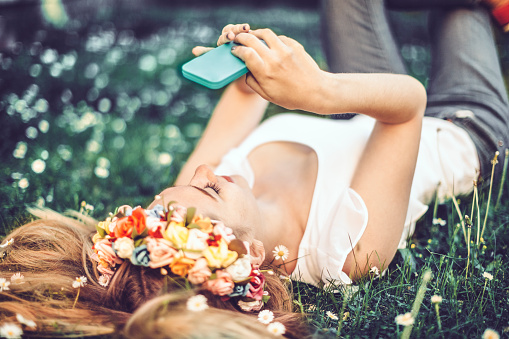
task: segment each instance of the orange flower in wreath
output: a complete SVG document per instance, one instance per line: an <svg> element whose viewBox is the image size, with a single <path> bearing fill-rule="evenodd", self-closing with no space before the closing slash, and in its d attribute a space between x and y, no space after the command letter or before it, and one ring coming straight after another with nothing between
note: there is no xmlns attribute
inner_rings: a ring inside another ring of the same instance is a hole
<svg viewBox="0 0 509 339"><path fill-rule="evenodd" d="M126 237L131 237L132 232L134 227L136 227L137 233L140 234L145 230L146 226L146 215L143 209L140 207L133 210L131 215L127 217L122 218L116 221L116 226L114 231L117 238Z"/></svg>
<svg viewBox="0 0 509 339"><path fill-rule="evenodd" d="M190 269L194 266L195 262L195 260L189 258L183 257L179 257L181 258L176 259L170 264L171 270L174 274L184 277L185 277Z"/></svg>

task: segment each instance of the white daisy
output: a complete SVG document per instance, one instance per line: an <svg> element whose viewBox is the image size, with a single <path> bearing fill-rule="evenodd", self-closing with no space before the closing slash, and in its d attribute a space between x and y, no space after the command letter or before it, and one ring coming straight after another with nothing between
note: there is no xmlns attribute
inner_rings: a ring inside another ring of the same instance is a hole
<svg viewBox="0 0 509 339"><path fill-rule="evenodd" d="M398 315L399 316L396 316L395 320L398 325L408 326L413 324L415 320L412 316L410 312L407 313Z"/></svg>
<svg viewBox="0 0 509 339"><path fill-rule="evenodd" d="M5 290L9 290L10 288L8 287L11 283L4 278L0 278L0 292L3 292Z"/></svg>
<svg viewBox="0 0 509 339"><path fill-rule="evenodd" d="M492 329L488 328L489 329L486 329L482 336L482 339L499 339L500 337L500 336L497 331L496 331Z"/></svg>
<svg viewBox="0 0 509 339"><path fill-rule="evenodd" d="M380 277L378 276L380 275L378 267L374 266L370 269L370 273L373 273L376 277Z"/></svg>
<svg viewBox="0 0 509 339"><path fill-rule="evenodd" d="M443 299L442 298L441 296L437 295L433 295L431 298L431 303L436 304L441 304Z"/></svg>
<svg viewBox="0 0 509 339"><path fill-rule="evenodd" d="M285 333L286 329L284 325L282 323L278 322L272 322L274 323L270 323L267 327L267 330L271 333L277 336L283 335Z"/></svg>
<svg viewBox="0 0 509 339"><path fill-rule="evenodd" d="M281 259L283 261L287 259L289 255L289 251L287 247L283 245L277 245L273 251L274 258L277 260Z"/></svg>
<svg viewBox="0 0 509 339"><path fill-rule="evenodd" d="M338 320L338 319L337 315L331 312L332 311L327 311L326 314L330 319L334 320Z"/></svg>
<svg viewBox="0 0 509 339"><path fill-rule="evenodd" d="M36 324L33 320L29 320L25 318L20 314L16 314L16 318L20 323L32 328L36 328Z"/></svg>
<svg viewBox="0 0 509 339"><path fill-rule="evenodd" d="M208 308L207 299L204 295L197 295L190 297L187 302L187 309L191 311L198 312L202 311Z"/></svg>
<svg viewBox="0 0 509 339"><path fill-rule="evenodd" d="M446 221L440 218L434 218L433 221L433 225L437 225L444 226L446 225Z"/></svg>
<svg viewBox="0 0 509 339"><path fill-rule="evenodd" d="M82 277L77 277L75 281L73 281L72 286L74 288L84 287L85 286L87 282L87 278L84 276L80 276Z"/></svg>
<svg viewBox="0 0 509 339"><path fill-rule="evenodd" d="M272 311L268 310L264 310L258 313L258 320L262 323L264 324L268 324L272 322L274 320L274 316Z"/></svg>
<svg viewBox="0 0 509 339"><path fill-rule="evenodd" d="M14 242L14 239L12 238L8 240L5 244L1 245L0 244L0 248L4 248L10 245Z"/></svg>
<svg viewBox="0 0 509 339"><path fill-rule="evenodd" d="M24 275L21 274L21 272L16 272L18 273L13 274L10 279L12 284L23 284L25 282L24 279Z"/></svg>
<svg viewBox="0 0 509 339"><path fill-rule="evenodd" d="M101 286L105 287L108 286L110 278L110 277L106 275L101 275L98 280L98 282Z"/></svg>
<svg viewBox="0 0 509 339"><path fill-rule="evenodd" d="M4 323L0 328L0 336L6 338L10 339L14 339L21 338L23 332L21 328L18 325L10 323Z"/></svg>
<svg viewBox="0 0 509 339"><path fill-rule="evenodd" d="M493 275L487 272L484 272L483 275L483 277L489 280L492 280L493 279Z"/></svg>

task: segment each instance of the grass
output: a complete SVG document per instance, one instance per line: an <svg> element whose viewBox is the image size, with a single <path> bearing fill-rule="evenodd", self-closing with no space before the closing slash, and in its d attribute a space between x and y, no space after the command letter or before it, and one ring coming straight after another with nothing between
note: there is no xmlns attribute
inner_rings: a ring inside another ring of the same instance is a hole
<svg viewBox="0 0 509 339"><path fill-rule="evenodd" d="M229 22L249 22L258 27L269 26L279 33L294 37L301 42L322 67L326 67L319 39L319 15L315 9L222 7L211 9L201 8L144 6L136 2L83 7L78 2L65 6L70 21L62 28L40 18L37 6L5 7L2 14L9 32L19 42L1 54L0 109L0 159L0 232L4 233L30 219L25 210L28 204L44 205L60 211L70 208L78 210L83 200L94 206L93 216L101 218L121 204L145 205L162 189L171 183L194 146L220 93L190 83L179 75L180 65L191 58L190 50L193 45L211 45L221 27ZM408 248L399 251L395 259L382 276L371 275L354 287L327 285L320 289L298 282L294 283L295 311L307 313L311 324L319 336L389 338L407 335L411 329L411 337L448 338L479 338L486 328L493 328L506 338L509 324L508 248L509 242L509 187L505 178L492 184L493 190L479 190L478 200L474 194L440 205L436 203L420 221ZM429 64L429 52L422 32L424 22L419 15L397 13L398 31L404 57L413 75L425 83ZM505 73L509 68L509 45L507 37L498 36L500 54ZM394 317L410 312L416 320L411 328L396 324ZM438 294L443 300L437 307L429 299ZM421 281L428 270L433 274L426 285ZM281 108L270 105L268 115L280 112ZM460 222L468 215L472 226L465 223L465 233ZM485 271L493 276L492 281L483 276ZM446 222L443 227L436 221L439 217Z"/></svg>
<svg viewBox="0 0 509 339"><path fill-rule="evenodd" d="M509 331L509 287L507 277L507 247L509 243L508 218L508 205L502 203L490 212L487 208L488 200L483 200L479 212L481 219L488 212L484 239L480 239L478 246L475 237L471 237L470 246L465 241L460 224L460 218L451 202L438 208L436 213L431 209L420 222L417 233L412 239L409 248L401 250L384 275L378 276L372 274L358 284L358 288L331 286L321 290L297 283L294 290L303 304L303 310L311 314L312 324L331 336L371 338L405 336L405 331L410 332L410 327L398 326L394 318L410 311L415 320L410 337L421 338L479 338L487 328L494 329L506 338ZM464 197L459 204L462 213L471 211L471 197ZM443 227L432 221L438 216L445 217L446 223ZM475 216L471 234L476 234L478 225L482 225ZM439 304L432 304L431 297L435 295L441 296L443 301ZM334 320L326 315L326 310L338 314L339 320ZM422 284L427 272L431 273L431 278L427 284ZM503 183L507 191L507 183Z"/></svg>

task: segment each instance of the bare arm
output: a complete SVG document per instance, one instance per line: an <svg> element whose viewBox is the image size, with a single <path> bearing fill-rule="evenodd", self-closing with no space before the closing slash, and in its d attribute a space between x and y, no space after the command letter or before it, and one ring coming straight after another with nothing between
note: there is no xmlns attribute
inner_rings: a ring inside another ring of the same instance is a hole
<svg viewBox="0 0 509 339"><path fill-rule="evenodd" d="M202 164L206 164L213 169L217 167L222 157L231 149L241 143L260 122L266 109L268 102L247 86L245 76L232 83L226 88L213 112L205 130L195 149L181 170L174 184L179 185L184 185L188 183L194 174L196 168ZM248 32L250 28L248 24L230 25L225 26L217 42L218 46L231 41L238 34L242 32ZM193 55L198 56L212 49L205 47L198 46L193 49Z"/></svg>
<svg viewBox="0 0 509 339"><path fill-rule="evenodd" d="M402 232L407 211L411 186L418 152L422 122L426 101L426 95L423 86L416 80L406 75L388 74L333 74L322 71L297 42L284 36L277 36L269 30L260 30L245 34L239 34L236 39L245 46L236 48L233 53L245 61L251 72L246 82L263 97L286 108L306 110L320 114L345 113L355 112L371 116L377 120L374 128L357 168L350 186L361 195L368 209L369 217L367 228L345 263L343 270L355 279L368 272L371 267L385 268L395 255ZM262 39L267 42L268 48L257 40Z"/></svg>
<svg viewBox="0 0 509 339"><path fill-rule="evenodd" d="M250 93L242 90L237 84L233 83L227 87L213 112L212 116L197 146L183 167L174 185L183 185L187 184L194 174L195 169L202 164L206 164L213 168L217 167L222 157L232 148L240 144L259 123L263 117L268 102L255 93Z"/></svg>

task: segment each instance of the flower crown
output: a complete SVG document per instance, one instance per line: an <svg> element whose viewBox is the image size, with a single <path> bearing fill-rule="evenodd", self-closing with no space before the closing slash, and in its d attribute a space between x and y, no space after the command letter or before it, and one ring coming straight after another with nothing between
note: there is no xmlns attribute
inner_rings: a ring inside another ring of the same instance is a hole
<svg viewBox="0 0 509 339"><path fill-rule="evenodd" d="M156 205L153 209L133 208L125 205L118 208L116 213L96 226L97 232L93 237L94 247L93 259L98 262L98 271L102 274L98 282L104 287L108 286L117 266L127 259L133 264L160 270L162 275L185 278L193 285L201 287L226 300L232 297L239 297L238 306L245 311L256 311L261 309L263 305L269 298L268 293L264 291L265 278L259 268L264 258L249 256L249 244L236 239L231 229L225 226L222 222L203 217L195 213L195 208L188 208L170 203L166 209L161 205Z"/></svg>

